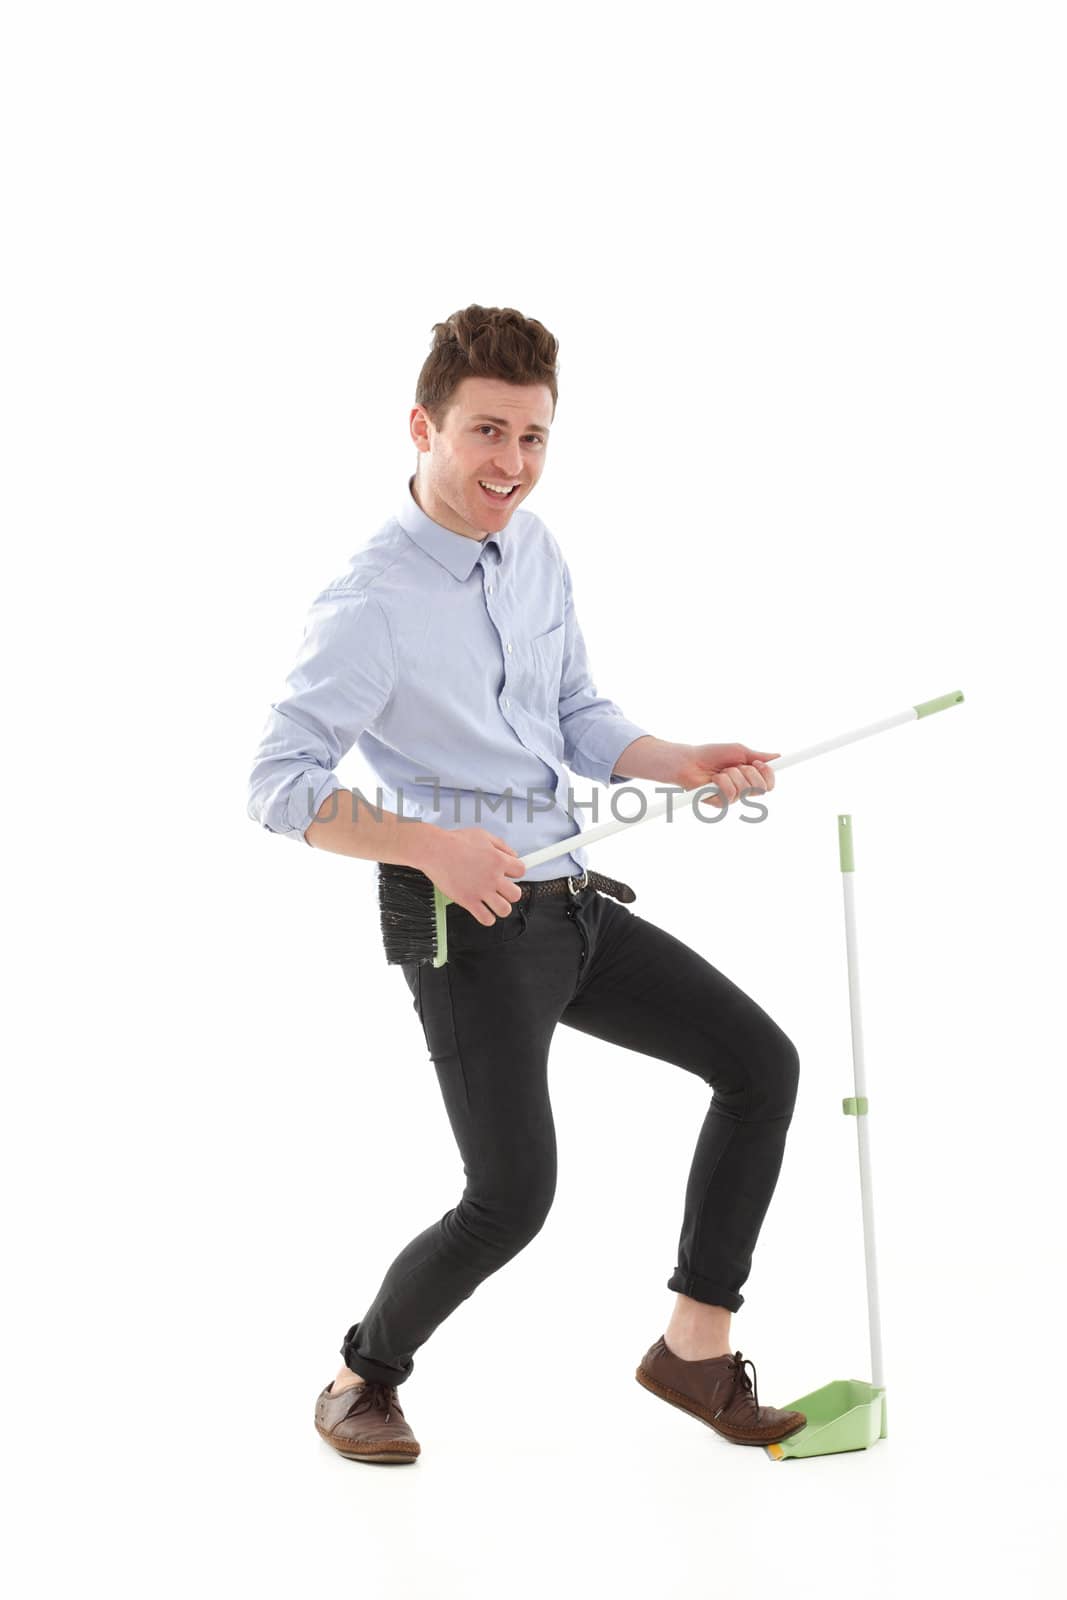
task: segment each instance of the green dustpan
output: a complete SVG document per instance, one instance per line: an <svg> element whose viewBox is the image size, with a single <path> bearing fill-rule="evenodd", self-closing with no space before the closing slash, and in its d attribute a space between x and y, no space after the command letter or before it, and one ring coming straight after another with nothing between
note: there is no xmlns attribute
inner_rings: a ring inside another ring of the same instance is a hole
<svg viewBox="0 0 1067 1600"><path fill-rule="evenodd" d="M808 1419L805 1427L785 1440L765 1447L774 1461L865 1449L887 1436L886 1393L883 1376L867 1125L869 1111L864 1068L853 889L854 861L851 816L838 816L838 835L844 899L855 1095L843 1099L843 1112L856 1117L862 1203L871 1353L872 1382L856 1379L837 1380L789 1402L783 1409L801 1410Z"/></svg>

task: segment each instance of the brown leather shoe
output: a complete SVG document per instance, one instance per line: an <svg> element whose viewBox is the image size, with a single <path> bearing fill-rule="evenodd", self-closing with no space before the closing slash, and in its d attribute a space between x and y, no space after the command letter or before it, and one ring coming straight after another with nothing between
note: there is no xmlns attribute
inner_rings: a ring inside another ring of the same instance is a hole
<svg viewBox="0 0 1067 1600"><path fill-rule="evenodd" d="M645 1354L635 1374L638 1382L663 1400L701 1419L726 1439L738 1444L765 1445L778 1442L801 1430L807 1423L806 1414L795 1410L781 1410L758 1404L758 1389L754 1393L755 1365L739 1353L695 1361L685 1361L672 1353L661 1336ZM752 1367L752 1379L745 1370L746 1365Z"/></svg>
<svg viewBox="0 0 1067 1600"><path fill-rule="evenodd" d="M413 1462L420 1452L420 1446L406 1420L398 1401L396 1388L370 1381L344 1389L335 1396L332 1381L318 1396L315 1418L316 1429L326 1442L348 1459L390 1463Z"/></svg>

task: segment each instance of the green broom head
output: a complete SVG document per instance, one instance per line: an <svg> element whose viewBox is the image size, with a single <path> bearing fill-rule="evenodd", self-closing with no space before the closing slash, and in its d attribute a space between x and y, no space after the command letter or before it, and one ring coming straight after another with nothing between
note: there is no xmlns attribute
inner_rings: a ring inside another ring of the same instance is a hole
<svg viewBox="0 0 1067 1600"><path fill-rule="evenodd" d="M435 886L430 878L418 869L394 863L378 863L378 892L382 935L387 964L421 963L432 962L435 967L443 965L447 959L446 907L453 902Z"/></svg>

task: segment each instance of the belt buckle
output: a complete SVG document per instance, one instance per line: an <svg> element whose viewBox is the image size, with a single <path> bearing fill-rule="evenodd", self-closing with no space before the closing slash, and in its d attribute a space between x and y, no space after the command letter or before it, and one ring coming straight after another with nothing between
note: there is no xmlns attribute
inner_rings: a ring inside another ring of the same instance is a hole
<svg viewBox="0 0 1067 1600"><path fill-rule="evenodd" d="M568 877L567 881L569 893L573 896L576 896L587 886L589 875L587 867L582 874L582 881L576 885L575 877Z"/></svg>

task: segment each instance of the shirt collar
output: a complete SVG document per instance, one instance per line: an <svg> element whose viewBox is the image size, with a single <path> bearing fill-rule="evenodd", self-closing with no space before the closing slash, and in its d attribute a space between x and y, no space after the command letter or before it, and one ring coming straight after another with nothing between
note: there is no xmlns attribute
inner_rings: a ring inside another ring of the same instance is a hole
<svg viewBox="0 0 1067 1600"><path fill-rule="evenodd" d="M482 540L472 539L444 527L429 517L417 503L412 492L413 478L409 478L401 509L396 519L418 546L442 565L457 579L464 580L469 577L482 552L486 551L487 559L499 561L502 557L499 534L489 534Z"/></svg>

